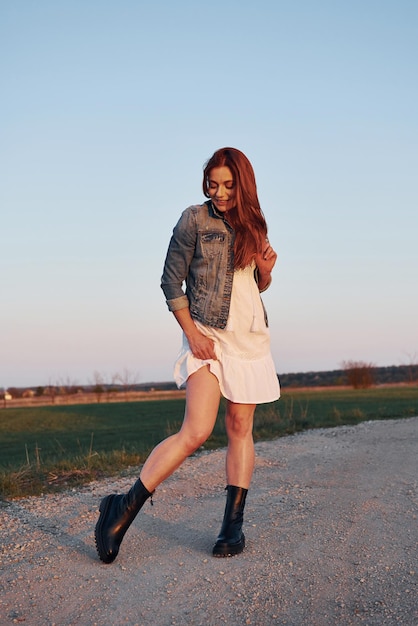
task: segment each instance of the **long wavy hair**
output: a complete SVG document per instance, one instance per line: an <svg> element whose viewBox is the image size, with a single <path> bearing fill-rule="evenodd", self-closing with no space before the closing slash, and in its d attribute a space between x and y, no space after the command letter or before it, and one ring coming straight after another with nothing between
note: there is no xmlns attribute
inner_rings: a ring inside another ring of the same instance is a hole
<svg viewBox="0 0 418 626"><path fill-rule="evenodd" d="M209 177L212 169L225 166L229 168L233 177L236 203L235 207L228 212L227 218L235 232L234 257L234 265L235 269L241 269L250 264L256 253L260 251L267 236L267 225L258 199L256 183L253 167L247 157L239 150L229 147L218 149L204 166L203 179L203 194L209 198Z"/></svg>

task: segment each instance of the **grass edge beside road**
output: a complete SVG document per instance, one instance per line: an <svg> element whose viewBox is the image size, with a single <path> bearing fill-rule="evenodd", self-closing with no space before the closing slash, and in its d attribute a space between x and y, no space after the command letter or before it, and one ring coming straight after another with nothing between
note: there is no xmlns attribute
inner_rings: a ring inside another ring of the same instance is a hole
<svg viewBox="0 0 418 626"><path fill-rule="evenodd" d="M17 463L11 457L8 464L0 468L0 494L3 499L30 496L77 487L92 481L121 473L137 471L156 442L176 431L181 423L184 400L162 400L158 403L143 403L100 404L66 407L10 409L0 412L0 418L3 422L3 435L19 445L21 462ZM370 420L406 418L418 415L418 385L385 388L373 388L365 390L341 389L284 389L282 398L277 402L257 407L254 428L254 441L268 440L305 430L355 424ZM222 448L227 444L222 415L225 407L222 402L218 421L212 435L202 449L207 450ZM52 440L58 451L47 456L45 450ZM114 432L123 433L113 447ZM1 457L6 458L7 441ZM142 447L131 445L140 439ZM65 445L59 440L66 436Z"/></svg>

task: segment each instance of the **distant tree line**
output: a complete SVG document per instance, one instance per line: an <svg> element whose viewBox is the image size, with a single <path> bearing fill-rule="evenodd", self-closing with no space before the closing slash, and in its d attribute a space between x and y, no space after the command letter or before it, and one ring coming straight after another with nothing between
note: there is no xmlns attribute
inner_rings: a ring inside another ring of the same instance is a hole
<svg viewBox="0 0 418 626"><path fill-rule="evenodd" d="M0 400L7 401L8 399L25 398L47 398L51 404L54 404L57 396L71 396L86 393L95 393L98 403L102 400L108 400L110 395L132 392L166 391L178 389L176 385L173 381L161 382L138 383L130 382L115 382L107 383L95 376L95 381L90 384L84 385L79 385L75 384L71 385L51 384L45 386L27 387L10 387L5 390L0 389Z"/></svg>
<svg viewBox="0 0 418 626"><path fill-rule="evenodd" d="M394 384L418 384L418 363L414 362L407 365L378 367L373 364L360 361L343 361L341 369L326 371L316 371L278 374L282 388L291 387L325 387L347 385L357 388L366 388L373 385ZM90 384L86 385L80 385L69 380L62 381L44 386L29 387L10 387L6 390L0 390L0 397L5 407L8 400L14 398L47 397L50 403L54 404L57 396L70 396L83 393L95 393L97 402L110 400L111 395L133 392L169 391L178 389L173 381L137 383L137 375L132 374L129 370L124 370L123 374L116 374L109 378L96 371Z"/></svg>
<svg viewBox="0 0 418 626"><path fill-rule="evenodd" d="M343 368L329 371L278 374L282 387L323 387L345 385L357 386L357 387L374 385L408 383L418 383L418 364L414 365L407 365L380 367L365 363L348 361L343 363ZM365 366L363 372L364 380L358 384L355 380L356 375L361 379L361 371L363 366ZM356 366L359 371L355 372Z"/></svg>

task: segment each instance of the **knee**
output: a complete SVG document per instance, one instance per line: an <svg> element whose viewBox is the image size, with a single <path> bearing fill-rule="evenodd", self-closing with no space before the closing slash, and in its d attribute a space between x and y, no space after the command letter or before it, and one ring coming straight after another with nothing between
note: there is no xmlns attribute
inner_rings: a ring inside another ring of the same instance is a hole
<svg viewBox="0 0 418 626"><path fill-rule="evenodd" d="M204 432L195 432L191 433L183 432L185 433L180 432L180 434L185 453L188 457L192 454L204 444L210 435L210 433Z"/></svg>
<svg viewBox="0 0 418 626"><path fill-rule="evenodd" d="M241 439L245 439L250 436L252 436L253 424L253 416L246 416L234 413L226 415L226 429L228 438Z"/></svg>

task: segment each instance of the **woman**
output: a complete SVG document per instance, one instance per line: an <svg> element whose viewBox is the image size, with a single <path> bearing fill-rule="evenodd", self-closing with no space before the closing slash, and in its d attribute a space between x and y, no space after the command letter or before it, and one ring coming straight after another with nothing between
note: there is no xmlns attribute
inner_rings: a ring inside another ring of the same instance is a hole
<svg viewBox="0 0 418 626"><path fill-rule="evenodd" d="M168 305L183 331L183 346L175 366L175 378L178 386L186 385L186 406L184 420L180 431L161 442L152 452L144 464L139 478L127 494L106 496L100 504L100 516L95 529L96 545L100 559L108 564L115 559L126 531L145 502L159 485L208 439L215 425L221 394L227 399L226 428L228 443L226 458L227 500L221 530L213 550L213 556L231 556L241 553L246 543L242 530L244 506L254 467L253 416L257 404L277 400L280 394L279 385L271 355L267 319L259 293L268 288L277 256L268 241L266 223L258 201L254 171L247 157L235 148L224 148L215 152L203 170L203 194L210 199L201 205L192 206L184 211L173 231L166 258L161 284Z"/></svg>

